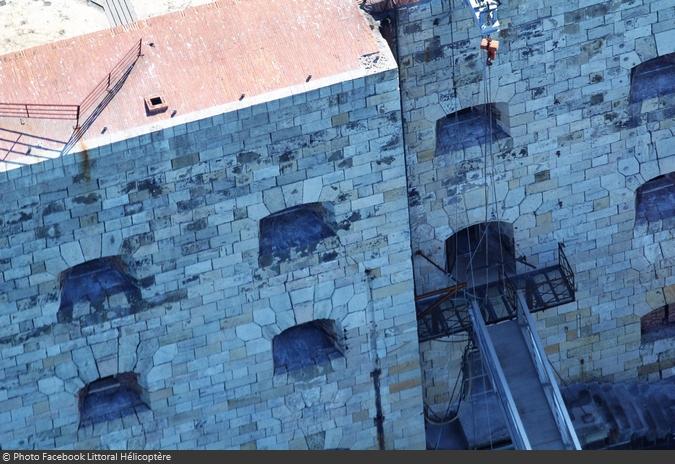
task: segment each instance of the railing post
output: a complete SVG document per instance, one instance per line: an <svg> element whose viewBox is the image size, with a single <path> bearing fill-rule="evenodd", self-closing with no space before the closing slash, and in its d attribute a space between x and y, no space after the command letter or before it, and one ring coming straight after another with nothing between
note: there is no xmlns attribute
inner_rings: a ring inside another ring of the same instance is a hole
<svg viewBox="0 0 675 464"><path fill-rule="evenodd" d="M26 113L26 117L29 118L30 118L29 110L28 109L28 105L26 104L24 104L25 109Z"/></svg>
<svg viewBox="0 0 675 464"><path fill-rule="evenodd" d="M76 129L79 128L80 109L80 105L77 105L76 112Z"/></svg>

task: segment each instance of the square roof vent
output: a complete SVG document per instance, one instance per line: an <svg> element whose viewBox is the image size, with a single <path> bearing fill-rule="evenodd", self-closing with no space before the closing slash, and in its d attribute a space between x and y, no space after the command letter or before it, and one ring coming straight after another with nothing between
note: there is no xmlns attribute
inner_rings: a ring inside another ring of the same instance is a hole
<svg viewBox="0 0 675 464"><path fill-rule="evenodd" d="M146 112L148 116L158 114L164 112L168 109L168 105L164 99L164 98L159 95L151 95L144 99L145 102Z"/></svg>

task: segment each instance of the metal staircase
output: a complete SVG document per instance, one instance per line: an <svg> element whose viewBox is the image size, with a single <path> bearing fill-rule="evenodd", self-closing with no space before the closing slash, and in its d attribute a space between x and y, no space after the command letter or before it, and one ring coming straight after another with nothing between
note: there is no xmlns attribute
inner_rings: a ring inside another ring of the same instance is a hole
<svg viewBox="0 0 675 464"><path fill-rule="evenodd" d="M470 333L478 349L502 408L513 444L518 449L581 449L579 442L537 331L531 312L575 300L573 274L560 246L558 264L517 277L518 286L506 277L478 288L467 288L461 285L429 293L417 298L418 331L420 342L439 338L463 331Z"/></svg>

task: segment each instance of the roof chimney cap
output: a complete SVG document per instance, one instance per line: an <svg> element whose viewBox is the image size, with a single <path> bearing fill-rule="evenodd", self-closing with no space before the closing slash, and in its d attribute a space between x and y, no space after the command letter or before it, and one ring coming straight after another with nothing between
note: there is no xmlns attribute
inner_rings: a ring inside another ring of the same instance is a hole
<svg viewBox="0 0 675 464"><path fill-rule="evenodd" d="M146 112L148 116L157 114L165 112L168 108L168 104L166 102L163 97L158 94L154 94L149 96L144 99L145 102Z"/></svg>

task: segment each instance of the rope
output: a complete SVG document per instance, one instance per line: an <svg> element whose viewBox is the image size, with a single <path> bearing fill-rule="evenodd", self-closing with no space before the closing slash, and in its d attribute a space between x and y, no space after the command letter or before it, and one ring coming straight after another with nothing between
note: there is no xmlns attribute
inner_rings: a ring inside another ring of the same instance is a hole
<svg viewBox="0 0 675 464"><path fill-rule="evenodd" d="M491 232L489 227L490 219L488 210L491 202L491 192L495 210L493 214L497 221L497 231L499 246L501 274L505 274L503 240L496 188L496 172L493 147L494 138L493 121L493 110L491 98L491 74L487 62L484 61L483 68L484 103L482 113L489 119L485 123L485 132L483 143L478 139L483 165L481 170L484 180L484 188L485 221L483 226L479 226L481 231L478 241L474 245L469 229L461 229L466 231L468 250L468 276L470 284L467 289L463 290L465 298L487 302L488 298L490 264L489 241ZM463 382L458 407L453 417L448 418L455 396L458 383L463 374L461 369L458 374L450 396L443 421L425 402L428 420L436 425L446 425L456 420L464 397L471 394L471 367L466 358L472 344L469 338L462 358L468 367L469 377L468 381L469 389ZM483 246L485 250L485 275L484 284L485 290L480 296L475 294L477 270L474 265L475 258ZM457 96L454 27L453 21L454 1L449 0L450 10L450 28L452 71L452 95L456 102ZM489 432L490 448L494 448L494 440L492 428L492 419L486 394L484 404L486 409ZM487 391L487 375L483 358L479 351L482 370L483 390ZM454 250L454 262L456 266L460 254L456 239ZM447 116L451 115L447 108L439 98L439 104ZM447 343L462 343L466 340L437 340ZM435 446L437 450L441 437L440 430ZM464 213L468 222L468 212L464 201ZM459 117L458 111L454 111L456 123ZM488 174L492 175L488 182ZM460 214L457 208L455 214ZM473 417L475 430L475 417ZM449 268L448 273L453 271Z"/></svg>

